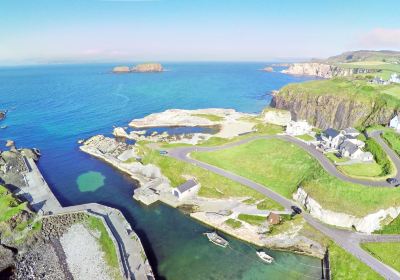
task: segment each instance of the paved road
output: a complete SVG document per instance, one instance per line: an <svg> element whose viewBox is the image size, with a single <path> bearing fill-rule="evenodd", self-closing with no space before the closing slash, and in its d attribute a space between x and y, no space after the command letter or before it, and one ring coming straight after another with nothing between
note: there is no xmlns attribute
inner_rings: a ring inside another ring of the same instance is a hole
<svg viewBox="0 0 400 280"><path fill-rule="evenodd" d="M255 136L221 146L213 147L196 147L195 149L192 147L187 147L177 148L170 151L174 157L188 153L194 151L214 151L228 148L240 145L259 139L281 139L295 144L302 148L317 160L329 174L338 178L341 180L357 184L367 185L373 187L394 187L383 179L375 181L366 179L360 179L349 177L340 172L332 162L312 145L310 145L294 137L283 135L270 135L268 136ZM394 164L397 170L400 170L400 159L386 144L380 137L380 134L376 132L368 136L379 142ZM400 172L395 176L400 182Z"/></svg>
<svg viewBox="0 0 400 280"><path fill-rule="evenodd" d="M368 235L361 235L350 231L342 230L328 226L320 222L307 213L302 212L302 215L309 224L329 237L333 240L340 246L384 277L391 280L400 279L400 273L376 259L359 247L359 243L369 238L375 242L383 241L387 241L387 237L372 235L374 237L368 237ZM169 156L198 166L237 182L247 186L267 196L282 205L287 209L296 203L272 191L266 187L253 181L243 177L209 164L190 158L188 154L194 151L213 151L227 148L239 145L258 139L281 138L298 144L297 140L286 136L256 136L233 143L217 147L182 147L169 150ZM299 141L307 147L307 151L311 151L306 143ZM399 235L393 240L400 240ZM317 150L318 156L322 156Z"/></svg>

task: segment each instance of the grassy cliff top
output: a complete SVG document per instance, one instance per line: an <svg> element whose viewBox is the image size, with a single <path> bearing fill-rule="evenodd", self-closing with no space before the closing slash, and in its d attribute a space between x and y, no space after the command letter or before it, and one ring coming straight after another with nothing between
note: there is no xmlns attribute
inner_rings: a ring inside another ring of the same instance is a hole
<svg viewBox="0 0 400 280"><path fill-rule="evenodd" d="M333 56L325 60L326 62L335 63L360 62L361 61L370 61L393 62L400 62L400 52L396 51L383 50L381 51L361 50L356 51L351 51L343 53L339 55Z"/></svg>
<svg viewBox="0 0 400 280"><path fill-rule="evenodd" d="M395 107L400 107L400 85L396 84L384 85L386 86L380 85L372 84L365 80L357 79L334 78L329 80L323 80L311 81L302 83L290 84L284 87L279 91L279 95L292 95L296 94L317 95L332 95L347 99L353 99L358 101L370 103L377 100L385 101L388 106Z"/></svg>

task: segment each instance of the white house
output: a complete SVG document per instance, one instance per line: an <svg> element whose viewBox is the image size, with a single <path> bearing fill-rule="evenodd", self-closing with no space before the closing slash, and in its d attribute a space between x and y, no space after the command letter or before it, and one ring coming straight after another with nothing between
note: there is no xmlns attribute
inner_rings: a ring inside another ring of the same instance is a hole
<svg viewBox="0 0 400 280"><path fill-rule="evenodd" d="M354 128L350 127L351 128L347 128L342 131L341 130L342 134L344 134L347 138L349 137L353 137L355 138L360 135L360 132Z"/></svg>
<svg viewBox="0 0 400 280"><path fill-rule="evenodd" d="M395 116L391 119L389 123L389 127L394 128L396 130L400 130L400 119L398 115Z"/></svg>
<svg viewBox="0 0 400 280"><path fill-rule="evenodd" d="M353 141L356 139L346 139L340 144L339 149L340 152L343 157L346 157L354 160L367 161L372 161L373 159L373 155L369 152L365 152ZM361 142L363 141L355 140Z"/></svg>
<svg viewBox="0 0 400 280"><path fill-rule="evenodd" d="M187 181L181 185L177 187L172 190L172 194L180 200L187 198L196 194L200 188L200 184L194 179L192 179Z"/></svg>
<svg viewBox="0 0 400 280"><path fill-rule="evenodd" d="M389 81L389 82L394 83L400 83L400 75L396 74L398 73L393 73L390 78Z"/></svg>
<svg viewBox="0 0 400 280"><path fill-rule="evenodd" d="M286 129L286 133L289 135L295 136L307 134L311 132L313 127L306 122L308 121L302 120L298 121L291 121L287 124Z"/></svg>
<svg viewBox="0 0 400 280"><path fill-rule="evenodd" d="M322 140L325 147L331 149L338 149L340 144L342 143L345 138L345 136L340 132L334 129L330 128L328 129L326 129L321 135Z"/></svg>

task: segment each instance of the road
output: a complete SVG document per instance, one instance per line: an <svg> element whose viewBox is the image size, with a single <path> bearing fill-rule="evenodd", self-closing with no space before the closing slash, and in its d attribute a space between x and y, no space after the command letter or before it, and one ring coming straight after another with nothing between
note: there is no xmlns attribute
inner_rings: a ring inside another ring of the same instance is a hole
<svg viewBox="0 0 400 280"><path fill-rule="evenodd" d="M259 192L272 199L283 206L287 209L296 204L292 201L271 190L267 187L257 183L251 180L212 165L193 159L188 156L191 152L198 151L214 151L233 147L259 139L266 139L277 138L287 140L298 145L317 158L324 167L333 166L325 156L310 146L299 140L286 136L255 136L240 141L216 147L182 147L169 150L169 156L188 163L193 164L210 171L247 186ZM340 246L348 252L366 264L386 279L394 280L400 278L400 273L383 263L373 257L361 248L359 244L363 241L379 242L390 241L400 241L400 235L396 235L389 238L384 236L361 234L328 226L322 223L307 213L303 212L302 215L307 222L316 229L323 233L333 240ZM347 180L352 178L345 177ZM377 135L370 135L374 137ZM324 161L326 165L322 164ZM330 163L328 166L327 161Z"/></svg>

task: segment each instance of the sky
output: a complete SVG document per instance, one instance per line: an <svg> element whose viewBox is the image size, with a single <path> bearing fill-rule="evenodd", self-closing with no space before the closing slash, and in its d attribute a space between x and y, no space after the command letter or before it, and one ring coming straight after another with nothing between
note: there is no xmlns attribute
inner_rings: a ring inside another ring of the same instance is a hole
<svg viewBox="0 0 400 280"><path fill-rule="evenodd" d="M338 54L345 51L361 49L383 49L400 50L400 5L398 0L346 0L282 0L276 1L266 0L12 0L0 0L0 65L18 64L132 61L279 61L312 58L322 58Z"/></svg>

